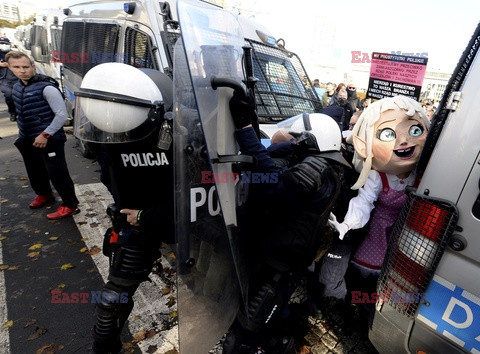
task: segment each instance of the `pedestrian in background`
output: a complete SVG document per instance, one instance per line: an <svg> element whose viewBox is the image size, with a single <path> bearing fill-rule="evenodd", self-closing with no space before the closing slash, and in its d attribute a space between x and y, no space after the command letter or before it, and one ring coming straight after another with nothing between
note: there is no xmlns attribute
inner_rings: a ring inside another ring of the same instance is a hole
<svg viewBox="0 0 480 354"><path fill-rule="evenodd" d="M16 111L14 102L12 96L12 91L13 85L19 80L8 67L8 65L5 59L6 54L11 50L10 40L6 37L0 37L0 90L4 95L11 121L16 121Z"/></svg>
<svg viewBox="0 0 480 354"><path fill-rule="evenodd" d="M358 110L362 109L361 101L359 97L357 95L356 88L355 84L351 82L347 86L348 102L351 107L352 111L352 113L356 112Z"/></svg>
<svg viewBox="0 0 480 354"><path fill-rule="evenodd" d="M9 69L20 79L13 87L12 93L16 108L19 137L14 143L22 155L31 185L37 195L29 206L35 210L55 201L54 195L50 184L50 180L62 199L62 204L55 212L47 214L47 218L53 220L63 218L79 212L77 199L73 182L70 176L65 158L64 148L66 137L63 126L68 116L63 98L57 83L53 78L35 73L34 63L24 52L12 51L5 56Z"/></svg>
<svg viewBox="0 0 480 354"><path fill-rule="evenodd" d="M348 130L349 128L349 123L352 116L354 112L351 107L351 106L348 101L348 95L347 90L343 89L340 89L337 94L334 95L332 101L331 106L338 106L342 108L343 108L344 112L342 125L342 129L340 130Z"/></svg>
<svg viewBox="0 0 480 354"><path fill-rule="evenodd" d="M334 84L330 82L328 82L326 86L326 90L323 95L322 99L322 103L323 107L326 107L330 105L331 104L331 100L335 92Z"/></svg>

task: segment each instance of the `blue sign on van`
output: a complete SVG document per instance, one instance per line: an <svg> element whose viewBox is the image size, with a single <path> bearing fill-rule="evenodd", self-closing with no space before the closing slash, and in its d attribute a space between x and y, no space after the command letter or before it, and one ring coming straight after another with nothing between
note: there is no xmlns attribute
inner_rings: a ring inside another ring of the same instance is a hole
<svg viewBox="0 0 480 354"><path fill-rule="evenodd" d="M422 304L417 315L417 320L421 321L460 346L472 353L480 353L480 299L474 295L453 284L438 276L434 276L424 298L430 305Z"/></svg>

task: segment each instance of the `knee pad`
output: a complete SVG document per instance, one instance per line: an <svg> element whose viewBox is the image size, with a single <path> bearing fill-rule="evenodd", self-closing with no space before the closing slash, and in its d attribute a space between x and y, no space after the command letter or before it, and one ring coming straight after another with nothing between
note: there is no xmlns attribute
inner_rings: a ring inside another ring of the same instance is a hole
<svg viewBox="0 0 480 354"><path fill-rule="evenodd" d="M248 308L240 313L239 320L243 327L248 330L253 332L267 328L278 319L284 307L285 301L279 288L279 281L281 276L278 273L271 282L265 283L259 287L248 304Z"/></svg>
<svg viewBox="0 0 480 354"><path fill-rule="evenodd" d="M96 308L96 322L94 328L94 339L103 341L116 340L120 333L134 305L132 298L134 292L127 289L123 289L109 282L103 288L101 297L99 296Z"/></svg>

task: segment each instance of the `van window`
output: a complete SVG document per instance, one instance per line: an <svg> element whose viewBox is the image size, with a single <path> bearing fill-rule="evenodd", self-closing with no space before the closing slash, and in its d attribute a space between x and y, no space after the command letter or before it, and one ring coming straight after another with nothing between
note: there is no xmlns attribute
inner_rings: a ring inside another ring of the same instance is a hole
<svg viewBox="0 0 480 354"><path fill-rule="evenodd" d="M314 95L311 89L303 84L301 78L307 75L300 60L297 55L286 50L251 40L247 40L248 44L253 49L252 54L254 66L254 74L258 79L255 88L257 111L260 123L269 123L281 121L304 112L317 112L321 107L321 103L318 97Z"/></svg>
<svg viewBox="0 0 480 354"><path fill-rule="evenodd" d="M51 26L52 45L52 48L50 48L54 51L59 51L61 47L60 48L61 40L61 28L59 28L55 26Z"/></svg>
<svg viewBox="0 0 480 354"><path fill-rule="evenodd" d="M118 61L117 46L120 28L117 24L109 23L97 23L85 22L67 21L63 23L62 40L61 60L66 70L70 70L84 77L87 71L99 64L109 62L114 62Z"/></svg>
<svg viewBox="0 0 480 354"><path fill-rule="evenodd" d="M47 32L45 27L41 26L33 26L30 33L30 45L40 47L42 56L43 55L47 55L48 51Z"/></svg>
<svg viewBox="0 0 480 354"><path fill-rule="evenodd" d="M147 68L154 69L158 70L158 66L155 57L153 53L153 47L151 38L145 33L130 27L126 29L125 40L125 63L129 65L140 68Z"/></svg>

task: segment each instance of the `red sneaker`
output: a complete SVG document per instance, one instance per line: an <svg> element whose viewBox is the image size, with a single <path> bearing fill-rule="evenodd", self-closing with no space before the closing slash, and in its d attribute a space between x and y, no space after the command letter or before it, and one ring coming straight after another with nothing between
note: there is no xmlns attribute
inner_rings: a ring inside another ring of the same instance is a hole
<svg viewBox="0 0 480 354"><path fill-rule="evenodd" d="M36 196L33 201L29 204L29 207L33 209L40 208L46 205L46 204L53 203L55 200L55 198L53 194L46 196L40 195Z"/></svg>
<svg viewBox="0 0 480 354"><path fill-rule="evenodd" d="M79 213L81 211L77 207L71 208L62 205L56 210L58 211L48 214L47 213L47 218L51 220L55 220L65 218L65 217Z"/></svg>

